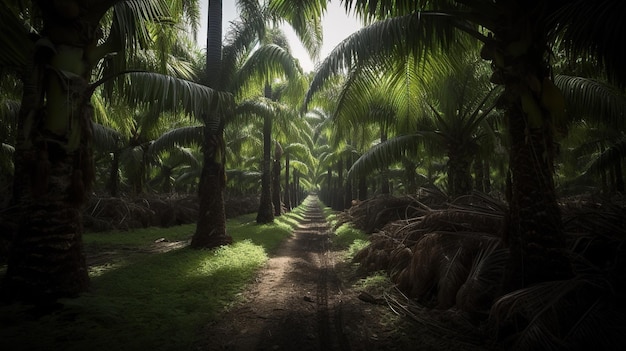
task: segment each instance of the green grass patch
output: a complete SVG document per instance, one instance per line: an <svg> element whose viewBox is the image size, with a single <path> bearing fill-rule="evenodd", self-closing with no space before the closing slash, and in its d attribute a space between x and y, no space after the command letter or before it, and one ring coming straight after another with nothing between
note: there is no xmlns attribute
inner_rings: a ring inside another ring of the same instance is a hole
<svg viewBox="0 0 626 351"><path fill-rule="evenodd" d="M341 249L347 249L347 258L352 259L357 252L363 248L368 244L368 238L366 234L362 231L355 228L351 225L349 223L345 223L339 227L335 230L335 235L336 235L333 239L333 244L336 248Z"/></svg>
<svg viewBox="0 0 626 351"><path fill-rule="evenodd" d="M194 250L186 247L164 253L131 255L125 264L92 274L91 291L76 299L62 299L63 309L41 317L33 315L30 307L19 304L0 306L0 350L194 350L202 335L202 329L221 312L241 299L241 292L284 239L291 235L292 226L298 218L298 212L285 216L281 216L271 225L257 225L252 214L227 221L227 232L234 237L235 244L212 250ZM189 239L194 232L195 224L170 228L149 228L125 232L93 233L85 235L85 244L93 248L138 247L150 246L156 239L163 237L171 241Z"/></svg>
<svg viewBox="0 0 626 351"><path fill-rule="evenodd" d="M153 227L128 230L129 231L114 231L93 233L93 232L83 234L83 240L84 244L93 248L98 248L114 246L133 248L138 248L154 242L156 239L164 238L170 241L183 241L189 239L194 233L196 226L195 224L184 224L186 225L175 226L167 228Z"/></svg>

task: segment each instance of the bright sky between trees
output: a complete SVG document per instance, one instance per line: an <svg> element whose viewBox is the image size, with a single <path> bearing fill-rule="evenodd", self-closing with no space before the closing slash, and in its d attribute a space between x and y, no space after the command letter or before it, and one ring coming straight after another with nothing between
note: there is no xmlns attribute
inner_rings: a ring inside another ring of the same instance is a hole
<svg viewBox="0 0 626 351"><path fill-rule="evenodd" d="M321 51L320 60L323 60L332 50L335 46L348 36L363 26L359 22L354 15L348 16L338 0L332 0L328 5L327 10L322 22L324 42ZM294 33L288 25L284 25L283 29L289 41L292 53L299 61L302 67L305 72L313 71L315 67L315 63L310 59ZM198 33L197 42L199 47L206 48L207 15L208 7L208 0L201 0L201 26ZM223 33L225 34L229 26L231 21L238 17L236 10L236 0L223 0L223 24L224 28Z"/></svg>

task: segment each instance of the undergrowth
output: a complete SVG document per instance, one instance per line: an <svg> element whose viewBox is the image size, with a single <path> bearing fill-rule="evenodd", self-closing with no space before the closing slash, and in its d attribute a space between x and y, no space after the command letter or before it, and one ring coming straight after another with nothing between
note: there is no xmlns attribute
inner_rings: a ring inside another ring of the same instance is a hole
<svg viewBox="0 0 626 351"><path fill-rule="evenodd" d="M353 226L346 222L335 230L335 236L333 239L333 245L338 249L347 249L346 258L351 260L356 254L358 252L368 244L367 235L362 231L353 227Z"/></svg>
<svg viewBox="0 0 626 351"><path fill-rule="evenodd" d="M194 350L202 334L202 328L222 311L241 299L240 292L285 238L290 234L301 213L297 208L291 213L277 218L274 224L258 225L254 222L254 215L241 216L228 221L227 229L235 244L212 250L193 250L185 247L164 253L130 255L124 264L93 272L90 291L75 299L59 300L61 308L52 313L42 315L30 306L18 304L0 306L0 350ZM184 241L189 239L195 229L195 224L171 228L149 228L125 232L94 233L85 235L85 245L88 249L125 250L147 247L160 237L171 241Z"/></svg>

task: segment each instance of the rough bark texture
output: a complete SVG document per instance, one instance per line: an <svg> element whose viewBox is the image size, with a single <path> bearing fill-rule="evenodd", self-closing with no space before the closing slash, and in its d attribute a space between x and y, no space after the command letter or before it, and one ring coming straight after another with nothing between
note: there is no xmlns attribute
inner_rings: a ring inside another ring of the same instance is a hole
<svg viewBox="0 0 626 351"><path fill-rule="evenodd" d="M273 183L272 188L272 199L274 211L274 216L280 216L282 213L282 208L280 192L281 187L280 184L280 171L281 167L280 163L280 159L273 160L272 183Z"/></svg>
<svg viewBox="0 0 626 351"><path fill-rule="evenodd" d="M271 118L266 116L264 119L263 133L264 143L262 168L261 187L261 192L260 203L258 213L255 221L260 224L273 222L274 218L274 212L271 194L271 122Z"/></svg>
<svg viewBox="0 0 626 351"><path fill-rule="evenodd" d="M448 178L449 194L452 198L471 193L472 189L472 178L470 172L471 156L459 148L450 149L448 156L449 156L448 167Z"/></svg>
<svg viewBox="0 0 626 351"><path fill-rule="evenodd" d="M223 162L216 162L216 159L222 161L223 149L224 140L221 136L223 132L208 138L213 141L205 148L204 157L204 166L202 170L199 187L199 216L195 234L192 236L191 246L195 248L212 248L232 243L232 238L226 233L226 223L224 203L225 173L224 174Z"/></svg>
<svg viewBox="0 0 626 351"><path fill-rule="evenodd" d="M15 179L12 203L17 225L16 235L13 239L3 289L8 297L36 303L47 303L62 297L74 297L87 289L89 282L82 245L82 225L81 208L94 177L90 140L93 111L89 103L92 92L88 84L93 62L91 55L97 40L96 36L99 19L107 2L92 3L81 11L67 11L78 7L77 2L60 3L39 1L35 4L41 9L43 28L40 33L49 45L35 46L23 76L24 92L20 110L20 118L15 160Z"/></svg>
<svg viewBox="0 0 626 351"><path fill-rule="evenodd" d="M287 211L291 211L292 207L291 203L290 184L290 155L288 151L285 155L285 178L284 199L285 207Z"/></svg>
<svg viewBox="0 0 626 351"><path fill-rule="evenodd" d="M19 211L17 234L13 241L3 288L10 298L41 303L47 303L61 297L74 297L87 289L89 283L82 243L82 221L80 203L74 196L72 177L78 171L73 167L76 155L67 155L61 150L55 150L56 155L48 159L48 175L46 180L40 178L41 173L28 172L28 167L20 167L20 174L15 175L33 187L20 190L21 197L16 201ZM33 155L31 150L20 159L32 160Z"/></svg>
<svg viewBox="0 0 626 351"><path fill-rule="evenodd" d="M225 177L224 168L225 156L224 125L224 117L220 117L205 121L205 127L203 155L204 162L199 184L199 214L196 231L192 239L191 246L197 248L211 248L231 243L232 239L226 232L224 200ZM209 0L207 39L207 53L206 66L208 75L207 80L209 88L217 89L220 87L219 74L221 72L222 60L222 0ZM210 114L216 111L209 111Z"/></svg>
<svg viewBox="0 0 626 351"><path fill-rule="evenodd" d="M571 275L571 267L562 250L565 245L562 220L556 197L553 179L553 167L551 153L547 146L551 139L544 129L528 129L526 118L519 105L511 105L508 110L511 141L510 156L510 167L512 175L509 221L506 234L512 257L510 262L508 284L510 288L518 288L539 282L565 278Z"/></svg>

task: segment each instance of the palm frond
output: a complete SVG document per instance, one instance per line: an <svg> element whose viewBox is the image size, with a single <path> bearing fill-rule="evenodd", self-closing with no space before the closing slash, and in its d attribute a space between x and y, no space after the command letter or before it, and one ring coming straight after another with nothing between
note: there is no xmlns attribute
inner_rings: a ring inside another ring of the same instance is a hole
<svg viewBox="0 0 626 351"><path fill-rule="evenodd" d="M149 151L152 154L156 154L166 150L172 150L179 146L202 145L204 134L204 126L191 126L187 127L183 127L171 130L165 133L151 143Z"/></svg>
<svg viewBox="0 0 626 351"><path fill-rule="evenodd" d="M23 73L26 67L30 53L34 51L35 45L28 35L30 31L29 25L24 22L20 9L15 7L3 1L3 9L0 13L0 45L3 49L0 52L0 68L7 68L16 73Z"/></svg>
<svg viewBox="0 0 626 351"><path fill-rule="evenodd" d="M233 97L230 93L220 92L196 83L156 73L140 72L133 72L125 75L127 85L124 98L129 105L150 105L162 111L173 111L182 110L185 114L190 115L206 123L205 118L214 118L219 115L229 115L233 105ZM211 113L217 110L217 114Z"/></svg>
<svg viewBox="0 0 626 351"><path fill-rule="evenodd" d="M622 160L626 159L626 136L622 136L621 138L611 145L589 164L586 169L582 176L586 176L593 173L598 173L606 170L617 165L621 164Z"/></svg>
<svg viewBox="0 0 626 351"><path fill-rule="evenodd" d="M380 21L361 29L344 40L330 53L317 70L306 97L305 101L310 101L315 93L321 89L326 81L332 76L338 74L345 69L350 69L356 65L361 65L375 58L381 60L385 57L412 57L418 61L423 59L427 52L432 52L439 49L446 48L453 42L453 36L455 29L454 24L455 18L440 12L432 12L424 11Z"/></svg>
<svg viewBox="0 0 626 351"><path fill-rule="evenodd" d="M400 136L390 139L385 142L378 144L370 149L360 157L352 166L348 172L347 177L353 177L360 174L367 174L373 171L382 169L395 162L399 161L406 155L418 150L418 146L423 140L425 134L408 135Z"/></svg>
<svg viewBox="0 0 626 351"><path fill-rule="evenodd" d="M626 86L626 68L623 63L626 59L626 51L622 45L614 45L622 41L626 35L626 24L621 14L626 13L626 3L618 0L604 0L599 2L583 1L569 1L558 11L552 16L550 26L556 29L553 33L561 38L562 44L572 57L585 57L592 56L597 58L599 62L606 70L608 76L611 81L622 87Z"/></svg>
<svg viewBox="0 0 626 351"><path fill-rule="evenodd" d="M296 34L311 57L315 59L319 56L322 42L322 35L321 20L322 16L326 10L327 0L310 0L300 1L278 0L271 0L269 4L270 13L277 18L284 19L294 30Z"/></svg>
<svg viewBox="0 0 626 351"><path fill-rule="evenodd" d="M274 79L282 77L295 78L301 73L301 69L298 64L288 51L278 45L272 44L268 44L257 48L238 71L236 76L232 81L232 91L239 91L253 80L262 84L273 81Z"/></svg>
<svg viewBox="0 0 626 351"><path fill-rule="evenodd" d="M609 85L593 79L571 76L561 75L557 75L554 80L555 84L562 92L566 101L567 111L571 118L584 119L590 122L602 123L623 130L625 126L626 116L626 94L619 90Z"/></svg>
<svg viewBox="0 0 626 351"><path fill-rule="evenodd" d="M195 168L199 167L200 163L193 153L189 148L179 147L175 147L168 149L168 156L163 160L162 164L166 165L170 168L175 168L185 164ZM153 149L150 149L149 152L153 152Z"/></svg>
<svg viewBox="0 0 626 351"><path fill-rule="evenodd" d="M490 324L500 330L498 338L505 342L508 346L518 350L557 350L577 348L583 345L583 348L593 347L601 349L611 349L624 341L624 317L611 306L611 287L609 282L598 276L588 276L582 275L567 280L542 283L504 295L495 302L490 313ZM623 325L615 328L615 323Z"/></svg>
<svg viewBox="0 0 626 351"><path fill-rule="evenodd" d="M112 128L93 122L92 124L93 136L93 141L94 147L100 150L112 152L120 148L123 138L122 134Z"/></svg>

